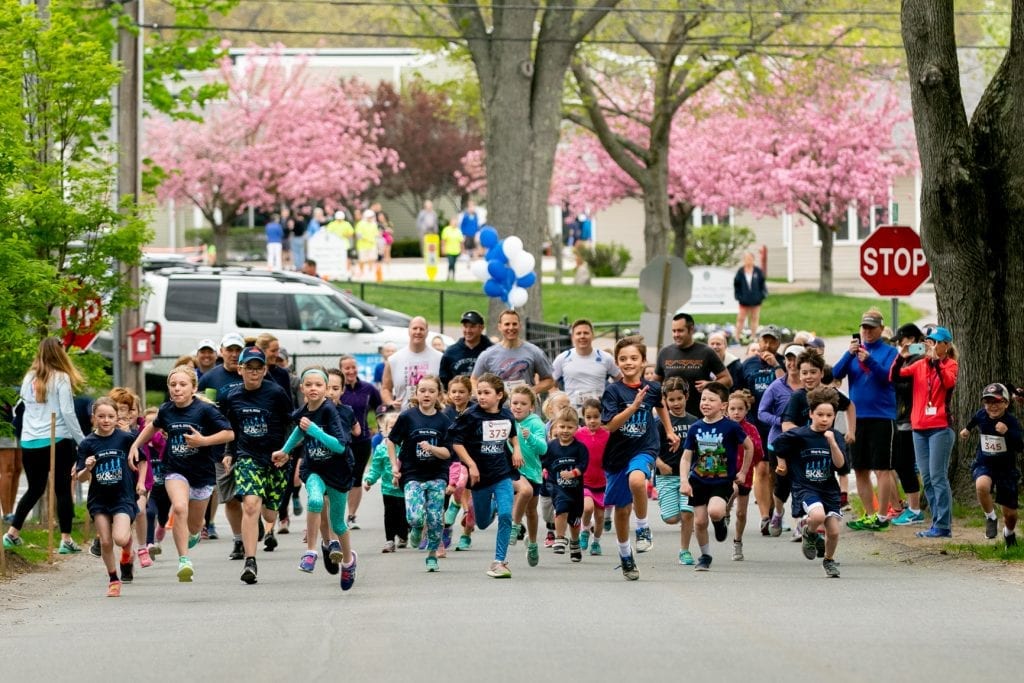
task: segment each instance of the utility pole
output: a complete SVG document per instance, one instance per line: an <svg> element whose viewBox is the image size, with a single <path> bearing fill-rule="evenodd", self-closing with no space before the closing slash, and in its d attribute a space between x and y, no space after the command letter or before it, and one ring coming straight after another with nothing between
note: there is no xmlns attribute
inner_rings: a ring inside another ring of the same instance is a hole
<svg viewBox="0 0 1024 683"><path fill-rule="evenodd" d="M128 197L138 198L141 193L140 142L140 127L142 92L143 0L123 0L122 4L130 26L119 28L118 55L123 71L118 89L117 110L118 167L117 196L119 202ZM115 334L115 347L114 380L116 384L130 388L145 402L144 376L141 364L130 362L128 358L128 332L142 325L139 308L131 308L122 312L118 319ZM129 286L137 290L140 285L139 267L122 267L122 272Z"/></svg>

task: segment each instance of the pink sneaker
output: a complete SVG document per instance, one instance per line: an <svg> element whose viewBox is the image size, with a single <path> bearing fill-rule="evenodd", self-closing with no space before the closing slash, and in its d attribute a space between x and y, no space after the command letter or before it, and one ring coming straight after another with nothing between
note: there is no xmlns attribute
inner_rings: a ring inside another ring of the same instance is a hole
<svg viewBox="0 0 1024 683"><path fill-rule="evenodd" d="M155 531L155 541L160 543L164 540L166 532L166 527L158 525Z"/></svg>
<svg viewBox="0 0 1024 683"><path fill-rule="evenodd" d="M147 548L140 548L137 552L139 559L141 567L145 568L151 566L153 563Z"/></svg>

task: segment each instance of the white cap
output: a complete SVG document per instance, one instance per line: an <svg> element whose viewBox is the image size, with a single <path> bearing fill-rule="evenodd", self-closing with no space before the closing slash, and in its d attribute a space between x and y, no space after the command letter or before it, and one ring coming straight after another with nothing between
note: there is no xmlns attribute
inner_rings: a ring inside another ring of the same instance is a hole
<svg viewBox="0 0 1024 683"><path fill-rule="evenodd" d="M796 344L790 344L785 350L784 356L794 355L798 357L806 351L806 347Z"/></svg>
<svg viewBox="0 0 1024 683"><path fill-rule="evenodd" d="M342 210L337 210L334 214L334 219L337 220L345 220L346 216L344 211Z"/></svg>
<svg viewBox="0 0 1024 683"><path fill-rule="evenodd" d="M237 346L240 348L245 348L245 339L239 332L230 332L225 335L221 341L221 348L228 348L232 346Z"/></svg>
<svg viewBox="0 0 1024 683"><path fill-rule="evenodd" d="M367 209L363 211L362 216L364 220L366 219L373 218L375 217L375 213L370 209Z"/></svg>
<svg viewBox="0 0 1024 683"><path fill-rule="evenodd" d="M200 341L196 349L198 351L207 348L216 351L219 349L214 339L207 338Z"/></svg>

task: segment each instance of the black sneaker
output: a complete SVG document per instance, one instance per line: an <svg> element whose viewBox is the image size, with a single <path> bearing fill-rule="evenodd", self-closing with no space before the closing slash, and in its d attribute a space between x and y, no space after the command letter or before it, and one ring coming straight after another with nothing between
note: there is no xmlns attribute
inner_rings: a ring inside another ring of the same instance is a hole
<svg viewBox="0 0 1024 683"><path fill-rule="evenodd" d="M243 571L239 579L245 583L251 585L257 583L257 566L255 558L251 557L246 559Z"/></svg>
<svg viewBox="0 0 1024 683"><path fill-rule="evenodd" d="M760 526L761 536L769 536L770 532L770 527L769 529L770 521L770 517L766 517L761 520Z"/></svg>
<svg viewBox="0 0 1024 683"><path fill-rule="evenodd" d="M336 575L339 571L339 565L330 558L330 550L329 545L321 544L321 556L323 560L324 567L329 574Z"/></svg>
<svg viewBox="0 0 1024 683"><path fill-rule="evenodd" d="M1004 540L1006 548L1014 547L1017 546L1017 540L1015 532L1012 532L1008 535L1004 535Z"/></svg>
<svg viewBox="0 0 1024 683"><path fill-rule="evenodd" d="M809 525L806 525L802 533L802 545L801 547L804 557L809 560L815 559L817 552L817 542L818 536L816 532L811 529Z"/></svg>
<svg viewBox="0 0 1024 683"><path fill-rule="evenodd" d="M728 536L728 523L723 519L717 521L713 521L716 541L721 542L725 541Z"/></svg>
<svg viewBox="0 0 1024 683"><path fill-rule="evenodd" d="M265 535L264 540L264 551L271 552L278 546L278 542L276 538L274 533L271 532Z"/></svg>
<svg viewBox="0 0 1024 683"><path fill-rule="evenodd" d="M244 552L244 548L243 544L241 540L235 540L233 543L233 549L229 555L229 560L241 560L245 558Z"/></svg>
<svg viewBox="0 0 1024 683"><path fill-rule="evenodd" d="M517 541L523 541L525 537L526 529L525 524L519 526L517 537Z"/></svg>
<svg viewBox="0 0 1024 683"><path fill-rule="evenodd" d="M818 559L824 558L825 554L825 540L819 533L815 542L816 551L816 555Z"/></svg>
<svg viewBox="0 0 1024 683"><path fill-rule="evenodd" d="M133 562L127 563L120 563L120 567L121 583L131 583L133 580Z"/></svg>
<svg viewBox="0 0 1024 683"><path fill-rule="evenodd" d="M827 577L832 578L840 578L840 572L836 562L830 559L823 559L823 567Z"/></svg>
<svg viewBox="0 0 1024 683"><path fill-rule="evenodd" d="M632 553L628 556L620 556L620 565L624 578L628 580L635 581L639 579L639 573Z"/></svg>
<svg viewBox="0 0 1024 683"><path fill-rule="evenodd" d="M572 562L581 562L582 558L582 552L581 547L579 541L570 541L570 557Z"/></svg>
<svg viewBox="0 0 1024 683"><path fill-rule="evenodd" d="M996 538L997 532L997 518L990 518L986 517L985 522L985 535L987 539L992 539Z"/></svg>
<svg viewBox="0 0 1024 683"><path fill-rule="evenodd" d="M702 554L699 558L695 566L695 571L709 571L712 561L712 556L706 554Z"/></svg>
<svg viewBox="0 0 1024 683"><path fill-rule="evenodd" d="M97 535L93 540L90 546L90 554L96 557L101 557L101 546L99 537Z"/></svg>

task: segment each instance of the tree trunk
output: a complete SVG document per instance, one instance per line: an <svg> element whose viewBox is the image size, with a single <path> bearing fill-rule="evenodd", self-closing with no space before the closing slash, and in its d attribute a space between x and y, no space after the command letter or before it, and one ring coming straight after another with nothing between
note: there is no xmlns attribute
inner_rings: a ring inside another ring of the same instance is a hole
<svg viewBox="0 0 1024 683"><path fill-rule="evenodd" d="M688 244L689 231L691 226L694 207L689 203L677 203L670 205L670 222L673 238L672 251L672 255L677 257L685 261Z"/></svg>
<svg viewBox="0 0 1024 683"><path fill-rule="evenodd" d="M215 265L224 265L227 261L229 231L231 226L227 223L214 224L213 229L215 253Z"/></svg>
<svg viewBox="0 0 1024 683"><path fill-rule="evenodd" d="M821 245L819 256L820 262L819 293L829 295L833 294L833 252L835 228L819 217L815 222L817 226Z"/></svg>
<svg viewBox="0 0 1024 683"><path fill-rule="evenodd" d="M1009 49L969 123L963 106L954 33L953 0L902 0L902 32L908 61L914 121L922 172L921 219L922 243L933 274L940 323L950 328L959 350L959 377L952 405L952 425L963 425L978 408L981 389L992 380L1024 385L1024 309L1019 305L1024 298L1024 194L1024 149L1020 144L1024 129L1024 0L1013 0ZM975 440L956 446L950 472L956 498L964 502L975 498L971 470Z"/></svg>

